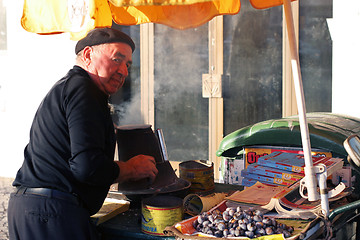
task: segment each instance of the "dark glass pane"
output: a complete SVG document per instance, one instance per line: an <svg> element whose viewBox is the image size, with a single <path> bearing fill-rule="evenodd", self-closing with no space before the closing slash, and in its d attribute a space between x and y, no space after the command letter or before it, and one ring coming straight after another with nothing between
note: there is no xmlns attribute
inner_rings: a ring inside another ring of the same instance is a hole
<svg viewBox="0 0 360 240"><path fill-rule="evenodd" d="M202 98L202 74L208 73L208 28L206 24L196 28L185 30L178 30L162 25L155 24L155 61L155 122L156 128L162 128L164 135L170 160L177 161L200 159L208 159L208 99Z"/></svg>
<svg viewBox="0 0 360 240"><path fill-rule="evenodd" d="M140 102L141 98L140 87L140 26L120 26L113 23L113 28L119 29L127 34L132 38L135 43L136 47L132 57L133 62L130 71L129 76L127 77L123 87L115 94L111 96L110 101L114 108L113 120L116 125L139 124L143 124L143 121L141 117L141 109Z"/></svg>
<svg viewBox="0 0 360 240"><path fill-rule="evenodd" d="M319 0L315 1L309 0L299 0L300 7L299 12L300 13L299 18L300 25L299 32L299 53L304 92L307 112L331 112L332 92L332 41L326 21L327 18L332 18L332 0Z"/></svg>
<svg viewBox="0 0 360 240"><path fill-rule="evenodd" d="M252 7L248 1L242 1L241 10L239 14L232 16L224 16L224 77L223 86L224 108L224 134L226 135L242 127L261 121L276 118L282 117L282 7L275 7L264 10L257 10Z"/></svg>

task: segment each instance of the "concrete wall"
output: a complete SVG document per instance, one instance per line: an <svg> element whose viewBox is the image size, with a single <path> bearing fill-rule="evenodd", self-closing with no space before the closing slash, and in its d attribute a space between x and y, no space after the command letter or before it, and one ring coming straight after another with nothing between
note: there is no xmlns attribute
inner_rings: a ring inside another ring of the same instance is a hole
<svg viewBox="0 0 360 240"><path fill-rule="evenodd" d="M360 1L356 0L350 0L346 1L338 0L333 0L333 19L328 19L328 23L333 43L333 92L332 111L338 113L348 114L356 117L360 117L360 108L358 105L359 101L360 79L360 26Z"/></svg>
<svg viewBox="0 0 360 240"><path fill-rule="evenodd" d="M75 57L74 48L76 42L71 41L69 36L65 34L50 36L42 36L32 33L27 32L21 27L20 22L22 14L22 1L3 0L3 4L6 6L7 22L7 51L0 51L0 157L0 176L9 177L14 177L23 160L23 150L28 140L30 126L36 110L40 102L52 85L63 76L65 75L69 68L73 66Z"/></svg>

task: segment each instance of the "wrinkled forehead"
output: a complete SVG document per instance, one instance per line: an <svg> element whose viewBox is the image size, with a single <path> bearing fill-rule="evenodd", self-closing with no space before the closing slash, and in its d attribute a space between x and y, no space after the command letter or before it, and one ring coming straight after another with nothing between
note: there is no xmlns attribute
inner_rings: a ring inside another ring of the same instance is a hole
<svg viewBox="0 0 360 240"><path fill-rule="evenodd" d="M122 59L122 60L127 62L127 64L132 64L132 47L125 43L105 43L107 44L103 44L90 47L97 53L107 57L112 58Z"/></svg>

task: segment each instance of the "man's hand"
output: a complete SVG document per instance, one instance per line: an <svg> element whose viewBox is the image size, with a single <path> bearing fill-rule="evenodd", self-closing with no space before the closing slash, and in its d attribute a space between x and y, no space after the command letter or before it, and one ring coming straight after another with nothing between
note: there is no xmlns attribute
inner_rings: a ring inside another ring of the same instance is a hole
<svg viewBox="0 0 360 240"><path fill-rule="evenodd" d="M156 163L154 157L146 155L138 155L134 157L125 162L121 161L116 161L120 169L120 172L116 182L134 181L146 178L149 178L150 183L153 183L158 172L158 171L156 167Z"/></svg>

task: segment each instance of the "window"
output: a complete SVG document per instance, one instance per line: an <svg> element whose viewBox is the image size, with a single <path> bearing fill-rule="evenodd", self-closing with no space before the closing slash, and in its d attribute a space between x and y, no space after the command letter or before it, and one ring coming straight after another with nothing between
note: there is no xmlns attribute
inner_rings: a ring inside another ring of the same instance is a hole
<svg viewBox="0 0 360 240"><path fill-rule="evenodd" d="M319 0L315 1L307 0L299 1L299 50L300 64L302 72L302 76L307 112L331 112L332 106L332 41L326 19L328 18L332 18L332 1L326 0Z"/></svg>
<svg viewBox="0 0 360 240"><path fill-rule="evenodd" d="M185 30L176 30L163 25L155 25L154 32L154 89L155 111L155 126L162 129L168 150L169 159L177 161L204 159L208 160L208 99L202 98L202 74L208 72L208 37L207 24L197 28Z"/></svg>
<svg viewBox="0 0 360 240"><path fill-rule="evenodd" d="M224 134L226 135L238 129L260 121L276 118L280 118L282 114L282 7L275 7L264 10L257 10L252 7L249 2L243 1L240 13L234 16L224 16L224 77L223 87L224 109Z"/></svg>

